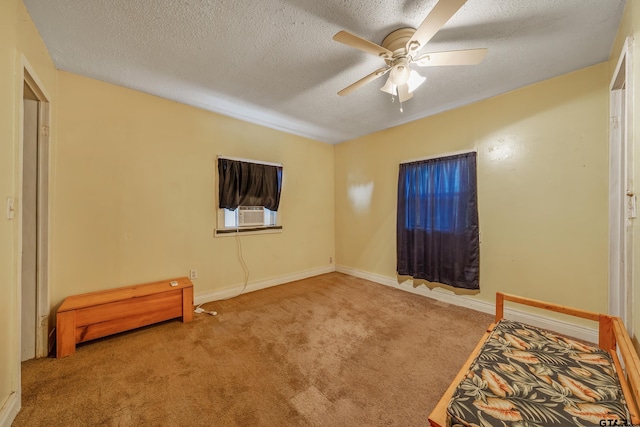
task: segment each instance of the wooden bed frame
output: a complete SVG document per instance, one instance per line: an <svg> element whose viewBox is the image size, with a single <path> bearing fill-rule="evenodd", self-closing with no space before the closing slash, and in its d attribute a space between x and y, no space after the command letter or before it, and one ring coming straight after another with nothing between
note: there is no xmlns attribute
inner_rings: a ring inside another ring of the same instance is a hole
<svg viewBox="0 0 640 427"><path fill-rule="evenodd" d="M626 420L630 424L640 424L640 412L639 408L640 400L640 360L638 356L621 319L617 317L582 310L502 293L496 293L496 323L504 317L504 301L509 301L591 320L598 322L599 348L609 352L614 362L632 420ZM444 394L428 418L430 427L446 427L446 411L455 389L462 380L496 324L492 323L489 327ZM618 353L621 357L622 365L619 358Z"/></svg>

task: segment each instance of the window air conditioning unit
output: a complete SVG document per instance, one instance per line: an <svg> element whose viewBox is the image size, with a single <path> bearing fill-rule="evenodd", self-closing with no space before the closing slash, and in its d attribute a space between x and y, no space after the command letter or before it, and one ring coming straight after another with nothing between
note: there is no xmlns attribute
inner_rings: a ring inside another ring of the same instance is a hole
<svg viewBox="0 0 640 427"><path fill-rule="evenodd" d="M238 226L242 227L245 226L264 226L264 207L258 206L240 206L238 209Z"/></svg>

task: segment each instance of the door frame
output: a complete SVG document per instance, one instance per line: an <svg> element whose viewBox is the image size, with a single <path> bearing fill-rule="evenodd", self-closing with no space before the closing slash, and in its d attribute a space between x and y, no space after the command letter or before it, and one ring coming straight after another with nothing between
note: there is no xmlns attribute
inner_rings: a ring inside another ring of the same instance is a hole
<svg viewBox="0 0 640 427"><path fill-rule="evenodd" d="M609 314L621 317L629 333L633 335L633 280L634 276L632 231L636 197L633 187L633 61L632 53L633 37L626 38L609 87L610 99L609 186Z"/></svg>
<svg viewBox="0 0 640 427"><path fill-rule="evenodd" d="M18 220L17 241L17 310L17 331L18 341L17 352L21 355L22 299L21 295L22 277L22 251L23 247L22 200L24 149L23 133L24 125L24 85L26 84L38 98L38 158L37 239L37 293L36 310L37 316L36 329L36 358L45 357L49 354L49 320L50 315L49 272L50 247L49 242L50 207L51 171L50 141L49 130L51 121L49 104L51 99L37 74L23 55L20 61L20 71L22 76L18 93L19 107L18 149L17 193L17 210L20 214L15 216ZM19 377L18 393L21 389L21 382ZM21 357L17 357L20 364Z"/></svg>

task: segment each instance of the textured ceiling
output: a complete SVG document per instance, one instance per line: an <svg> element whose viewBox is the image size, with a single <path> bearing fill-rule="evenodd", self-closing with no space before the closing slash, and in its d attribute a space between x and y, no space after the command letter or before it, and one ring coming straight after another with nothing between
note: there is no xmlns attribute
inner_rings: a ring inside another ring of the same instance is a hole
<svg viewBox="0 0 640 427"><path fill-rule="evenodd" d="M383 60L331 40L333 35L343 29L379 44L388 33L400 27L418 27L437 0L207 0L23 0L58 68L281 130L333 144L450 109L607 60L624 8L625 0L469 0L420 52L486 47L490 50L481 65L419 68L427 80L404 105L404 113L380 89L385 79L379 79L347 96L339 97L336 92L384 65Z"/></svg>

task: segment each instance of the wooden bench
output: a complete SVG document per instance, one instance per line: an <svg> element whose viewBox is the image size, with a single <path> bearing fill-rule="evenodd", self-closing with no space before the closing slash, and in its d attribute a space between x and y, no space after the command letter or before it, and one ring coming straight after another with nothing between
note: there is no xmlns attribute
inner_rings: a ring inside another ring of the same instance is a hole
<svg viewBox="0 0 640 427"><path fill-rule="evenodd" d="M599 339L598 347L611 355L616 371L628 408L631 418L626 425L636 424L640 423L640 410L638 406L640 402L640 359L620 318L603 314L595 313L507 294L496 293L496 312L495 323L491 325L453 380L451 384L429 416L428 420L431 427L447 427L447 409L458 385L467 376L470 367L481 351L497 322L503 318L504 310L504 302L508 301L596 321L599 325L598 331ZM621 359L617 358L620 353Z"/></svg>
<svg viewBox="0 0 640 427"><path fill-rule="evenodd" d="M186 277L174 279L101 291L67 297L57 311L56 331L57 349L57 357L64 357L75 353L76 344L163 321L180 317L185 324L193 319L193 283Z"/></svg>

